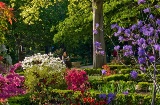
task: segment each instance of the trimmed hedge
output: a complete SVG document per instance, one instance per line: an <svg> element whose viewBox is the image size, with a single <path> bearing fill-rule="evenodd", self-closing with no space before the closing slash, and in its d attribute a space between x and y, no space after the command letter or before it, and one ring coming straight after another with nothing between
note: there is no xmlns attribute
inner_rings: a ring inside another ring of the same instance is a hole
<svg viewBox="0 0 160 105"><path fill-rule="evenodd" d="M117 94L115 99L112 103L114 104L112 105L151 105L151 101L152 97L151 94L130 94L126 95L122 94ZM157 94L156 101L155 105L159 105L160 103L160 96L158 95Z"/></svg>
<svg viewBox="0 0 160 105"><path fill-rule="evenodd" d="M96 69L86 68L87 69L83 69L86 71L87 75L101 75L102 74L101 71L103 69L98 68L100 69Z"/></svg>
<svg viewBox="0 0 160 105"><path fill-rule="evenodd" d="M87 93L86 95L82 95L81 92L77 91L75 92L71 90L65 90L53 89L52 94L51 93L52 97L53 100L50 101L52 105L53 104L67 104L65 105L74 104L72 103L76 104L78 103L83 105L84 103L83 104L83 99L81 98L88 97L92 97L92 99L96 100L94 101L98 101L100 100L99 95L100 93L95 92L95 94L92 90L92 93ZM116 94L116 96L111 103L111 105L150 105L151 103L151 98L152 98L151 94L133 94L135 93L131 94L129 93L128 95L122 94ZM12 105L31 105L34 103L30 103L29 98L29 94L26 95L14 97L9 99L9 104ZM160 95L157 95L156 97L156 101L155 105L159 105L160 103ZM34 105L36 105L35 103Z"/></svg>
<svg viewBox="0 0 160 105"><path fill-rule="evenodd" d="M26 95L22 95L9 98L8 101L9 105L32 105L32 103L30 101L30 94L24 94Z"/></svg>
<svg viewBox="0 0 160 105"><path fill-rule="evenodd" d="M135 79L134 79L129 75L131 74L112 74L114 75L107 76L101 77L103 76L89 76L89 80L90 82L98 80L96 81L103 81L105 84L105 82L114 81L120 81L121 80L126 81L130 81L143 82L141 81L146 82L152 82L150 78L145 74L138 74L138 77ZM157 75L157 77L158 79L160 75Z"/></svg>

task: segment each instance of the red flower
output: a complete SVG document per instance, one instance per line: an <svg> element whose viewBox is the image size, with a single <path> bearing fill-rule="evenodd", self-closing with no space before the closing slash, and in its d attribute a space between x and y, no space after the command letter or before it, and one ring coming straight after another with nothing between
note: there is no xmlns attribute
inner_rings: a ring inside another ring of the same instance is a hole
<svg viewBox="0 0 160 105"><path fill-rule="evenodd" d="M6 3L0 2L0 8L5 8L6 5L4 4Z"/></svg>
<svg viewBox="0 0 160 105"><path fill-rule="evenodd" d="M11 11L15 10L13 8L9 8L10 12Z"/></svg>
<svg viewBox="0 0 160 105"><path fill-rule="evenodd" d="M85 97L87 98L83 98L83 102L86 103L88 103L93 104L95 101L96 100L91 97Z"/></svg>

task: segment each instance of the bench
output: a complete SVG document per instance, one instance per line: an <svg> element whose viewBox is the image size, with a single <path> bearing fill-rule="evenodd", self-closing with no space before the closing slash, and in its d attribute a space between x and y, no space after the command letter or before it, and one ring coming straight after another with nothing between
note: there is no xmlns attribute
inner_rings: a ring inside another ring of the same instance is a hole
<svg viewBox="0 0 160 105"><path fill-rule="evenodd" d="M77 68L81 67L81 62L72 62L72 67L77 67Z"/></svg>

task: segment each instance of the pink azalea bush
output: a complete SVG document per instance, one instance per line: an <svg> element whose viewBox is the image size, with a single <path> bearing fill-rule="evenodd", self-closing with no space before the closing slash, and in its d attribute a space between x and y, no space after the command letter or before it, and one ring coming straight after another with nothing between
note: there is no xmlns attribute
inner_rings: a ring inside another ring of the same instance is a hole
<svg viewBox="0 0 160 105"><path fill-rule="evenodd" d="M87 74L84 70L70 69L72 70L68 70L66 75L65 78L67 85L69 90L80 91L84 91L82 92L86 91L87 87L87 86L89 83L88 82L88 78Z"/></svg>
<svg viewBox="0 0 160 105"><path fill-rule="evenodd" d="M0 98L1 100L5 100L11 97L22 94L25 94L25 89L23 85L24 83L24 79L25 79L24 77L19 75L20 74L15 73L15 69L16 70L20 67L22 66L20 65L22 64L19 63L15 64L15 65L11 67L10 71L5 75L0 74Z"/></svg>

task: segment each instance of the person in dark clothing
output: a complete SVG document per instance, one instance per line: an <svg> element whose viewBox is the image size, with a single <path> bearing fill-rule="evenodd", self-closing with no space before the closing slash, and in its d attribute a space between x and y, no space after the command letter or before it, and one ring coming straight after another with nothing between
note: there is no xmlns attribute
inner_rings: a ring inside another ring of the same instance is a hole
<svg viewBox="0 0 160 105"><path fill-rule="evenodd" d="M72 66L72 64L71 64L69 56L67 56L67 54L65 50L62 56L62 60L64 64L65 64L68 69L70 69Z"/></svg>

